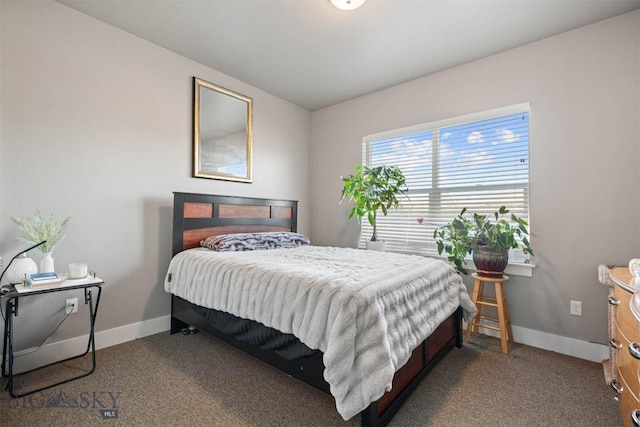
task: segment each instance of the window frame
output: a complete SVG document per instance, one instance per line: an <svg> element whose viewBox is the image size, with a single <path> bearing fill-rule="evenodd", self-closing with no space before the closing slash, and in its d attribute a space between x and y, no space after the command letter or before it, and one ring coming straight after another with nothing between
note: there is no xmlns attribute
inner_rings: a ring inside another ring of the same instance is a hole
<svg viewBox="0 0 640 427"><path fill-rule="evenodd" d="M373 142L403 137L420 133L432 132L433 138L433 152L437 154L440 144L438 140L440 130L450 127L488 120L524 113L528 113L528 137L527 146L528 154L527 177L527 219L530 223L531 211L529 203L531 168L531 111L529 102L512 105L460 116L453 117L435 121L376 133L365 136L362 140L362 163L367 166L371 165L370 147ZM532 270L535 266L530 259L522 261L519 257L515 260L510 259L509 264L505 272L509 274L532 277ZM444 256L425 251L421 255L447 260ZM469 256L467 266L469 270L474 270L475 266ZM433 168L432 177L437 174L438 167L437 162L433 162ZM358 247L364 247L365 239L361 237ZM363 223L360 230L366 229L367 225ZM415 253L410 251L394 250L398 252L404 252ZM428 191L420 194L431 194Z"/></svg>

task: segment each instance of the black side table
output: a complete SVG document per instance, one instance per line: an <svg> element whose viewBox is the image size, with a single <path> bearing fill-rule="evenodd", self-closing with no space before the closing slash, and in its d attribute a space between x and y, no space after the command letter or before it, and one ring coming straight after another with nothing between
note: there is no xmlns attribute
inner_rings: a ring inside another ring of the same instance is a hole
<svg viewBox="0 0 640 427"><path fill-rule="evenodd" d="M29 395L90 375L96 368L94 327L102 289L103 282L100 278L89 277L81 280L65 280L59 285L47 288L31 289L17 284L15 289L1 296L6 299L6 316L4 332L4 343L2 363L2 376L8 378L7 390L12 398L17 398ZM90 332L86 351L84 353L18 374L13 373L14 352L13 347L13 318L18 316L18 308L20 298L56 292L72 290L75 289L83 289L85 304L89 305ZM92 365L91 370L87 372L50 385L15 395L13 389L13 377L20 375L55 364L79 358L85 356L91 349ZM94 302L92 289L98 291Z"/></svg>

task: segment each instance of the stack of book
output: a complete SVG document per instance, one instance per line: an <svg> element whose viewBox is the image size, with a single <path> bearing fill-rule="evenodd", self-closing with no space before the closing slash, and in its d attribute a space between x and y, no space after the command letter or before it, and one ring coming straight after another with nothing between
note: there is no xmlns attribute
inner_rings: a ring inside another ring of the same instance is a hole
<svg viewBox="0 0 640 427"><path fill-rule="evenodd" d="M64 279L56 274L56 273L53 272L49 273L41 273L31 274L27 279L27 286L33 288L46 287L59 285Z"/></svg>

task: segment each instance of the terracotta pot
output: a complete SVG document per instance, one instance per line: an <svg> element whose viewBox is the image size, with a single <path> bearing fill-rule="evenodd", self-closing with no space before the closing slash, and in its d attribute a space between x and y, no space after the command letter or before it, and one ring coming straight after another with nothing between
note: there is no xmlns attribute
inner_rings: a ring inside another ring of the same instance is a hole
<svg viewBox="0 0 640 427"><path fill-rule="evenodd" d="M495 277L499 278L503 277L503 273L508 263L508 249L502 252L499 252L490 247L480 245L478 249L473 251L473 260L478 274L485 277Z"/></svg>

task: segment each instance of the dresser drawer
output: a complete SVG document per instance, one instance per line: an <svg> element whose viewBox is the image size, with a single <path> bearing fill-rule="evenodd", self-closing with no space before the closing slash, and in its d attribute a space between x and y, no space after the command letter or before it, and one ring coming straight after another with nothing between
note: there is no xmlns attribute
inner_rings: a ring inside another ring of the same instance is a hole
<svg viewBox="0 0 640 427"><path fill-rule="evenodd" d="M617 328L622 332L627 340L635 340L638 336L638 323L630 308L631 293L617 285L613 287L614 293L614 303L616 304L615 315Z"/></svg>
<svg viewBox="0 0 640 427"><path fill-rule="evenodd" d="M629 351L629 340L618 329L616 337L612 343L616 355L619 377L620 379L622 377L627 385L627 389L634 394L635 398L640 398L640 381L638 375L638 369L640 366L640 360L633 357Z"/></svg>
<svg viewBox="0 0 640 427"><path fill-rule="evenodd" d="M632 412L637 409L640 409L640 401L631 393L629 391L628 385L625 383L624 378L621 377L618 381L618 387L620 391L618 397L619 405L619 409L622 420L625 427L630 427L634 426L634 422L632 420Z"/></svg>

